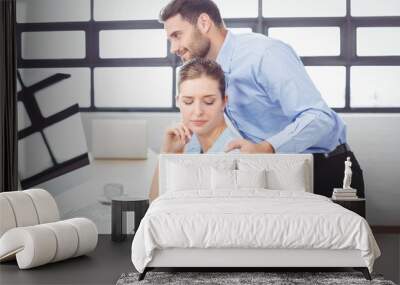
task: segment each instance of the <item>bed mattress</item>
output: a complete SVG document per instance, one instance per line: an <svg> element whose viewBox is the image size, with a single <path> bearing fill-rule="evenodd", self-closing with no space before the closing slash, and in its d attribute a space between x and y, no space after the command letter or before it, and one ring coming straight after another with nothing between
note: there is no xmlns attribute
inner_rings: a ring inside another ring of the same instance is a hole
<svg viewBox="0 0 400 285"><path fill-rule="evenodd" d="M153 202L141 223L135 235L132 245L132 261L138 272L143 272L144 268L152 261L156 250L171 249L175 248L180 249L320 249L343 250L359 250L366 266L371 272L375 258L379 256L380 252L369 226L364 218L334 203L326 197L306 192L258 189L244 190L209 194L202 192L201 196L197 190L169 192L162 195Z"/></svg>

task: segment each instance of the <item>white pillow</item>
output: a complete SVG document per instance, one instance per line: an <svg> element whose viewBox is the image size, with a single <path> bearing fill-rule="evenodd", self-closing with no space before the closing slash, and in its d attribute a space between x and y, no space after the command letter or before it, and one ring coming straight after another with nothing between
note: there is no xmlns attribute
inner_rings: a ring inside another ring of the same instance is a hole
<svg viewBox="0 0 400 285"><path fill-rule="evenodd" d="M275 157L273 154L264 158L248 158L238 159L238 169L241 170L253 170L252 171L265 169L266 173L267 189L279 190L304 191L311 188L308 176L310 170L306 161L287 158Z"/></svg>
<svg viewBox="0 0 400 285"><path fill-rule="evenodd" d="M212 169L211 167L211 189L215 191L216 190L235 190L236 188L236 170L226 169L217 169L213 167Z"/></svg>
<svg viewBox="0 0 400 285"><path fill-rule="evenodd" d="M209 168L205 167L194 166L188 167L182 164L170 163L169 166L167 180L167 191L180 191L198 189L206 189L210 187Z"/></svg>
<svg viewBox="0 0 400 285"><path fill-rule="evenodd" d="M215 191L222 190L238 190L242 188L266 188L266 170L236 170L218 169L212 168L211 173L211 189Z"/></svg>
<svg viewBox="0 0 400 285"><path fill-rule="evenodd" d="M224 169L224 171L228 171L234 169L235 165L234 161L219 160L210 162L195 160L187 159L183 159L172 162L171 160L167 165L166 190L169 191L201 190L211 190L211 169Z"/></svg>
<svg viewBox="0 0 400 285"><path fill-rule="evenodd" d="M290 168L280 169L272 169L267 172L268 188L276 190L282 190L301 191L306 192L307 186L308 184L306 179L305 170L306 165L303 161L302 163L298 163L292 164Z"/></svg>
<svg viewBox="0 0 400 285"><path fill-rule="evenodd" d="M243 188L267 188L267 177L266 175L267 173L265 169L261 169L263 170L236 170L237 182L237 187L238 189Z"/></svg>

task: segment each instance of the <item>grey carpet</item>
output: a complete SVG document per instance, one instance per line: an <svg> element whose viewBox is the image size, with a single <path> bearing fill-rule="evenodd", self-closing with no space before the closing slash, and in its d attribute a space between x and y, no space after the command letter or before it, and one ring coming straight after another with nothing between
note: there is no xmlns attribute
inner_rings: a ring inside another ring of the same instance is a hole
<svg viewBox="0 0 400 285"><path fill-rule="evenodd" d="M384 280L381 275L372 275L373 281L366 280L361 272L148 272L144 280L138 281L139 273L132 273L122 274L116 284L117 285L155 284L159 285L168 284L174 285L193 284L211 284L215 285L220 284L224 285L243 284L262 284L273 285L282 284L286 285L309 284L325 284L330 285L363 284L396 285L392 281Z"/></svg>

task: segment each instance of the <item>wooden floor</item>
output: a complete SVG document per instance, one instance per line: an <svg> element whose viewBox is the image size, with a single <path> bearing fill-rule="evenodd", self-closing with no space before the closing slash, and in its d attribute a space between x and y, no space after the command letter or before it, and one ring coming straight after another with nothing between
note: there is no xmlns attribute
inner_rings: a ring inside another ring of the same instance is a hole
<svg viewBox="0 0 400 285"><path fill-rule="evenodd" d="M111 235L99 235L99 240L96 250L86 256L83 256L26 270L19 270L16 262L0 263L0 285L19 284L81 284L115 284L122 273L135 271L130 258L131 246L132 237L122 242L111 242Z"/></svg>

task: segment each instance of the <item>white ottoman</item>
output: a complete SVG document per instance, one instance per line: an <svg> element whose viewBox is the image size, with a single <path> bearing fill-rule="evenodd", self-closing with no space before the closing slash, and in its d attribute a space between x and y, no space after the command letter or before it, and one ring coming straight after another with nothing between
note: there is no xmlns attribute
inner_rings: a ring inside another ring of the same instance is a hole
<svg viewBox="0 0 400 285"><path fill-rule="evenodd" d="M91 220L84 218L75 218L63 221L59 221L59 215L58 208L53 198L47 191L40 189L31 189L31 190L0 193L0 262L16 259L20 269L27 269L45 264L83 255L95 249L98 241L98 232L96 226Z"/></svg>

